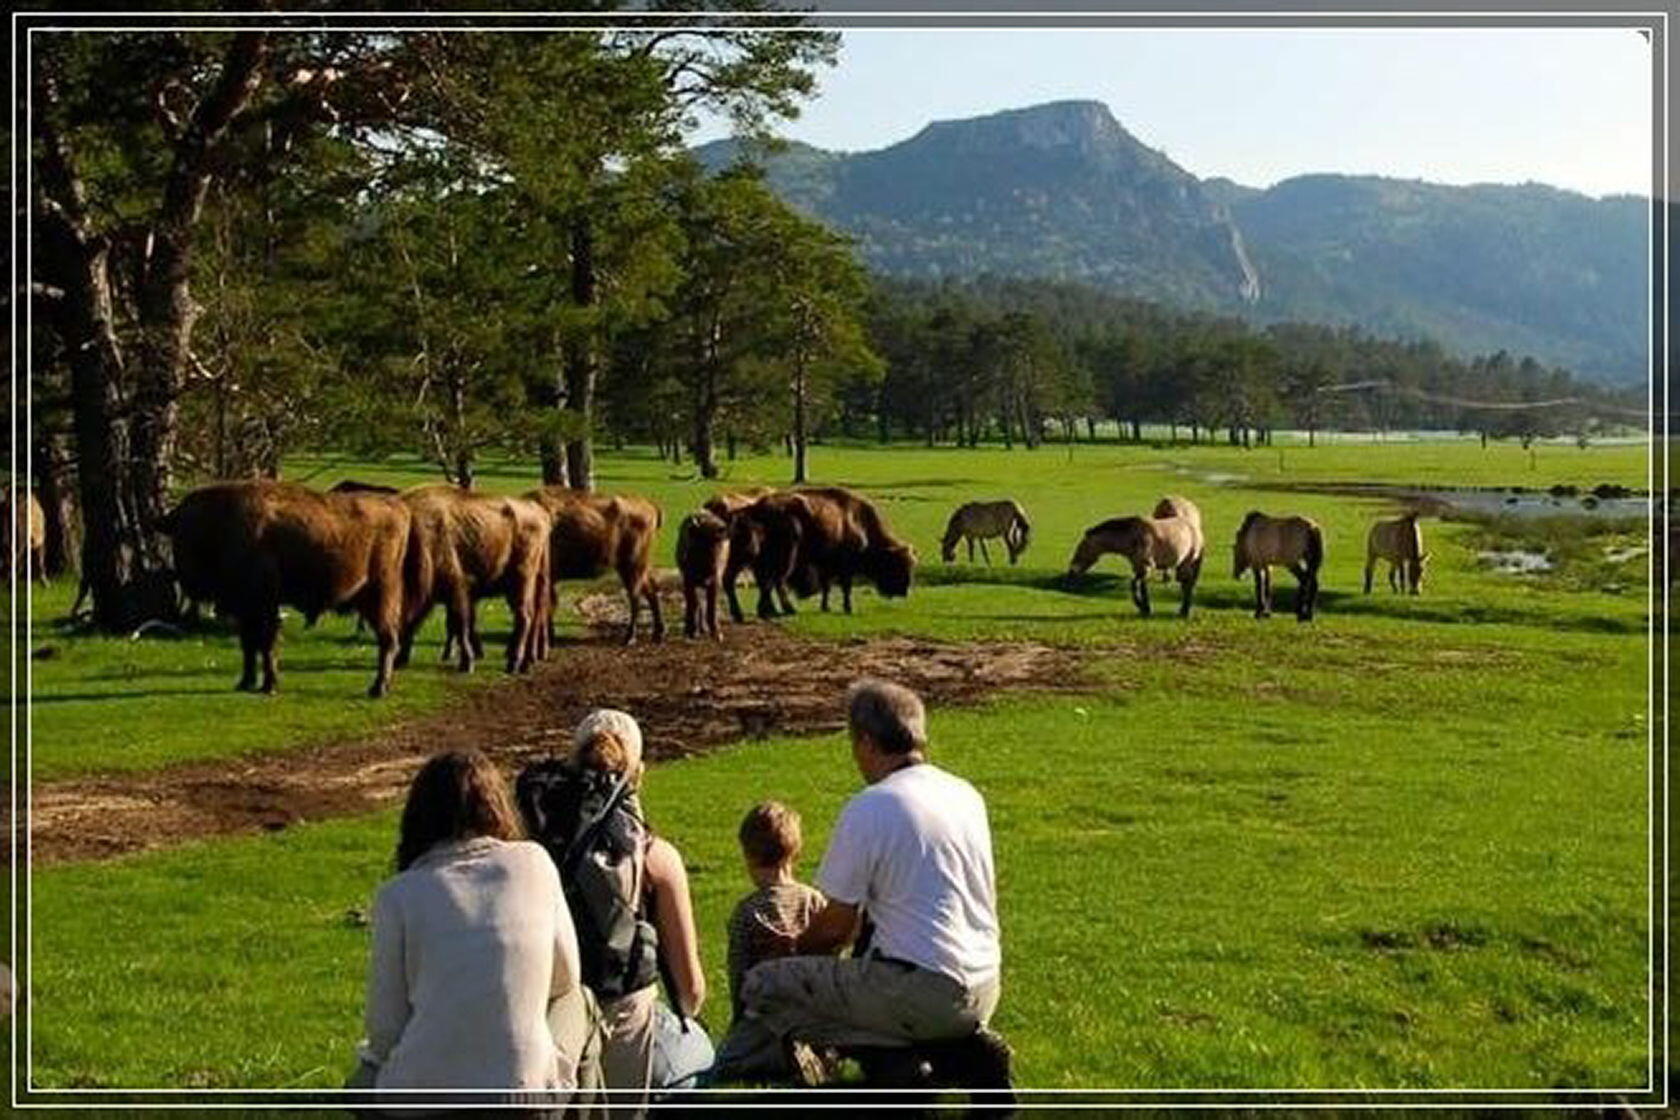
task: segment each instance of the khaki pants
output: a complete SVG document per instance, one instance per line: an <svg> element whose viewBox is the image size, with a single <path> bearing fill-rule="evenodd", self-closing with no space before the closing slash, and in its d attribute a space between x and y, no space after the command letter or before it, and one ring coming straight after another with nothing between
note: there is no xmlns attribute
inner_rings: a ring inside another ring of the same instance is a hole
<svg viewBox="0 0 1680 1120"><path fill-rule="evenodd" d="M615 1120L628 1120L646 1113L651 1076L654 1039L654 1018L658 992L655 984L601 1005L604 1040L601 1064L606 1088L612 1092L608 1114Z"/></svg>
<svg viewBox="0 0 1680 1120"><path fill-rule="evenodd" d="M732 1027L718 1060L720 1076L735 1068L758 1070L785 1069L783 1041L790 1038L821 1047L894 1047L966 1037L987 1024L996 1007L1000 991L996 980L972 989L940 973L872 958L860 959L808 956L777 959L758 964L745 975L742 993L743 1017Z"/></svg>

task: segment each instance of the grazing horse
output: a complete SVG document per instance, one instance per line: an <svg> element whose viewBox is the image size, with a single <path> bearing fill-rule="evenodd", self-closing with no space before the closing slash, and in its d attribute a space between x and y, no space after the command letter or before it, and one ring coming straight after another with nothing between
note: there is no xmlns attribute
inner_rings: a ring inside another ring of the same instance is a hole
<svg viewBox="0 0 1680 1120"><path fill-rule="evenodd" d="M1082 574L1106 553L1119 553L1131 562L1133 571L1131 594L1140 614L1147 617L1151 614L1147 575L1153 569L1174 572L1181 588L1180 617L1189 617L1192 595L1202 565L1204 541L1198 524L1184 517L1155 518L1126 517L1105 521L1087 530L1070 561L1068 576Z"/></svg>
<svg viewBox="0 0 1680 1120"><path fill-rule="evenodd" d="M1240 579L1250 567L1255 572L1256 618L1269 616L1272 604L1269 565L1280 564L1288 567L1300 583L1296 606L1297 619L1305 621L1312 617L1319 589L1318 574L1324 559L1323 530L1310 519L1298 516L1272 518L1258 511L1250 511L1237 532L1233 578Z"/></svg>
<svg viewBox="0 0 1680 1120"><path fill-rule="evenodd" d="M1364 574L1364 593L1371 594L1374 567L1379 559L1388 561L1388 583L1395 592L1404 590L1415 596L1421 592L1425 564L1429 555L1424 549L1417 513L1412 511L1395 520L1375 522L1369 531L1367 543L1367 557Z"/></svg>
<svg viewBox="0 0 1680 1120"><path fill-rule="evenodd" d="M1189 499L1174 495L1165 495L1158 501L1151 514L1153 518L1160 519L1182 517L1194 523L1198 532L1202 530L1202 520L1199 508ZM1162 569L1160 575L1161 582L1165 583L1173 576L1169 569Z"/></svg>
<svg viewBox="0 0 1680 1120"><path fill-rule="evenodd" d="M975 543L979 541L981 554L989 567L990 561L985 541L994 538L1002 538L1008 551L1009 563L1013 566L1030 542L1030 524L1022 507L1011 498L997 501L965 503L950 516L942 543L942 557L945 563L954 562L958 541L966 539L969 563L973 563Z"/></svg>

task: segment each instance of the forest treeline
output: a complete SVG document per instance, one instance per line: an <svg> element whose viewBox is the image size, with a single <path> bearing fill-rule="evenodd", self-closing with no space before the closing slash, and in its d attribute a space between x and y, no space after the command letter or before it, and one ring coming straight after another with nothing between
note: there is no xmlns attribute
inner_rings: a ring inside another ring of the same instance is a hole
<svg viewBox="0 0 1680 1120"><path fill-rule="evenodd" d="M638 26L532 35L347 32L140 32L36 35L32 81L32 482L46 509L56 563L79 561L101 625L120 627L168 612L168 554L155 523L180 485L204 478L278 474L288 453L319 448L370 456L418 452L463 486L486 455L527 456L546 482L591 487L596 441L647 441L711 478L739 447L787 446L794 480L806 478L809 443L828 435L1022 444L1092 435L1097 419L1178 425L1188 437L1264 442L1275 427L1378 426L1459 428L1495 437L1590 431L1619 402L1560 371L1502 353L1462 362L1434 346L1300 324L1255 328L1058 282L985 279L933 284L871 279L844 238L788 208L747 168L706 175L682 143L697 111L726 114L743 133L765 133L796 110L839 45L831 33L662 17L656 4ZM1439 403L1445 397L1509 403L1571 397L1598 404L1500 410ZM68 556L71 520L84 525L77 557Z"/></svg>

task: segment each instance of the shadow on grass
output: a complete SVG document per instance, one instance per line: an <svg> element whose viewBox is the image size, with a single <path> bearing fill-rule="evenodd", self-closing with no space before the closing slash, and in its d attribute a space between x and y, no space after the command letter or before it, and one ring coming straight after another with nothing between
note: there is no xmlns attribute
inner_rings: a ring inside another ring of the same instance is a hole
<svg viewBox="0 0 1680 1120"><path fill-rule="evenodd" d="M854 482L837 482L830 485L846 488L861 493L914 489L950 489L960 487L975 487L983 484L980 480L969 478L941 478L939 479L913 479L890 482L874 482L866 484Z"/></svg>
<svg viewBox="0 0 1680 1120"><path fill-rule="evenodd" d="M1647 630L1643 618L1588 614L1561 614L1503 606L1466 604L1461 601L1431 601L1426 597L1413 597L1321 587L1318 604L1320 614L1391 618L1396 620L1449 625L1510 625L1601 634L1640 635ZM930 567L918 576L925 586L983 585L1031 589L1087 598L1116 598L1128 604L1129 575L1093 571L1077 577L1041 569L995 569L955 565ZM1253 612L1254 601L1251 581L1237 587L1222 579L1217 587L1199 584L1193 596L1194 609ZM1273 617L1293 615L1298 589L1290 576L1273 573ZM1150 591L1159 614L1168 603L1176 611L1178 592L1176 583L1151 580ZM1037 616L971 616L1025 621ZM1046 621L1084 616L1043 616Z"/></svg>
<svg viewBox="0 0 1680 1120"><path fill-rule="evenodd" d="M57 693L32 696L30 701L33 706L47 706L59 704L116 701L133 701L164 697L233 695L236 691L231 683L223 687L211 688L167 689L147 689L138 691Z"/></svg>

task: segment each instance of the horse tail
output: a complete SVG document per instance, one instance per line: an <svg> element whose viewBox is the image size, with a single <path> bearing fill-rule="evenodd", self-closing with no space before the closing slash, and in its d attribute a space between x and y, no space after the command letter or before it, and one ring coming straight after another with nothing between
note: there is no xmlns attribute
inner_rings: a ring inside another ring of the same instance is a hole
<svg viewBox="0 0 1680 1120"><path fill-rule="evenodd" d="M1030 542L1031 526L1023 508L1017 502L1011 502L1013 509L1014 526L1018 531L1018 540L1016 546L1016 551L1021 552L1025 550Z"/></svg>
<svg viewBox="0 0 1680 1120"><path fill-rule="evenodd" d="M1304 560L1309 574L1316 574L1322 565L1324 558L1324 545L1322 529L1315 523L1309 522L1307 529L1307 541Z"/></svg>
<svg viewBox="0 0 1680 1120"><path fill-rule="evenodd" d="M1415 510L1406 519L1409 536L1409 542L1411 549L1410 559L1416 561L1421 559L1423 555L1423 544L1421 530Z"/></svg>

